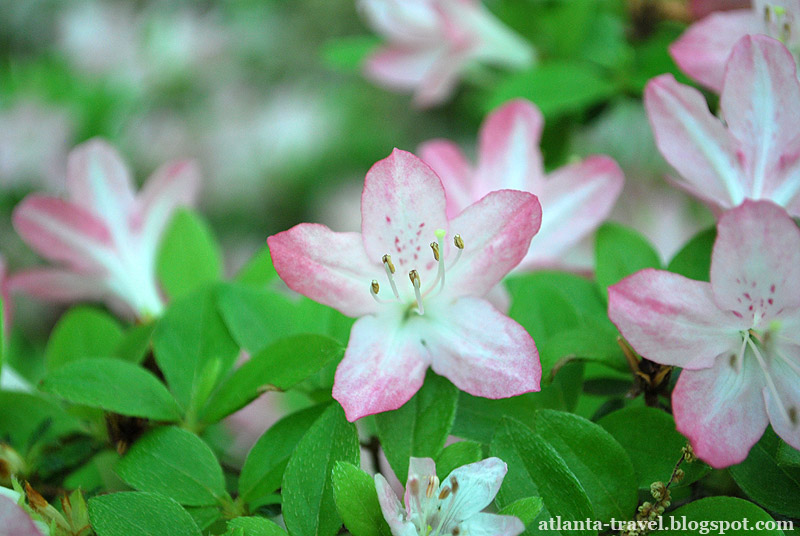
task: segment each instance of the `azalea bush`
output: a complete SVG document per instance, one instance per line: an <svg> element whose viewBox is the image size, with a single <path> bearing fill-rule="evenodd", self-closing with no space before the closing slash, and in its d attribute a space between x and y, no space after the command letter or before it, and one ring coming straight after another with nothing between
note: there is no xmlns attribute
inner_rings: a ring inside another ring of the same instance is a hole
<svg viewBox="0 0 800 536"><path fill-rule="evenodd" d="M794 1L390 0L136 4L99 1L12 4L0 25L0 373L0 536L456 536L706 534L800 535L800 82L797 67L800 3Z"/></svg>

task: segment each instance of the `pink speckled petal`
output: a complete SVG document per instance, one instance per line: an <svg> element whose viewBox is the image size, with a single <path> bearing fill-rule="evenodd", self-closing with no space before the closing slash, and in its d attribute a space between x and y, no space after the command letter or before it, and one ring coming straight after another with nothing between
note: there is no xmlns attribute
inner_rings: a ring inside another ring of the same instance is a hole
<svg viewBox="0 0 800 536"><path fill-rule="evenodd" d="M109 258L115 255L114 246L110 232L104 222L80 206L57 198L34 195L29 195L15 209L13 215L14 227L26 242L43 257L50 260L64 262L77 270L102 272L108 264Z"/></svg>
<svg viewBox="0 0 800 536"><path fill-rule="evenodd" d="M775 344L769 366L770 373L775 385L775 392L767 388L763 388L763 395L770 421L774 431L787 443L796 449L800 450L800 388L800 344L787 342L784 338ZM795 311L795 324L799 319Z"/></svg>
<svg viewBox="0 0 800 536"><path fill-rule="evenodd" d="M763 377L754 358L747 356L742 363L742 370L738 371L725 355L715 362L712 368L701 370L683 370L672 395L673 411L678 431L687 437L699 458L716 468L722 468L739 463L745 459L751 447L759 440L768 424L768 417L762 397Z"/></svg>
<svg viewBox="0 0 800 536"><path fill-rule="evenodd" d="M542 115L538 108L525 99L515 99L489 114L481 129L479 137L479 162L476 176L477 184L472 188L476 199L492 191L502 189L511 189L527 191L537 194L543 178L543 167L539 144L544 123Z"/></svg>
<svg viewBox="0 0 800 536"><path fill-rule="evenodd" d="M688 191L713 205L728 208L738 205L746 196L740 170L732 143L725 128L719 120L711 114L701 93L693 88L679 84L672 75L663 75L650 80L645 91L645 103L658 148L667 161L679 172L683 179L682 183Z"/></svg>
<svg viewBox="0 0 800 536"><path fill-rule="evenodd" d="M362 230L365 249L370 261L380 264L383 255L389 253L397 270L401 292L413 295L407 275L410 270L417 269L421 276L423 284L430 279L426 277L435 272L436 265L429 244L436 239L435 232L439 228L447 230L448 226L445 210L446 204L444 191L440 180L427 164L409 152L395 149L389 157L379 161L367 172L362 198Z"/></svg>
<svg viewBox="0 0 800 536"><path fill-rule="evenodd" d="M520 267L527 268L557 264L561 254L574 245L599 226L608 216L622 190L624 179L622 171L613 159L603 156L591 156L582 162L563 167L550 174L536 193L542 205L542 222L540 230L531 242L531 246Z"/></svg>
<svg viewBox="0 0 800 536"><path fill-rule="evenodd" d="M432 368L439 374L446 377L460 389L474 395L493 399L504 398L539 390L541 377L541 367L537 349L533 340L524 328L498 311L482 298L464 297L452 303L432 303L427 314L429 323L426 341L433 357Z"/></svg>
<svg viewBox="0 0 800 536"><path fill-rule="evenodd" d="M512 269L517 266L527 253L531 240L539 229L542 216L541 207L536 196L525 192L510 190L501 190L490 193L466 209L449 224L453 234L460 234L465 244L461 259L446 271L447 280L444 291L449 297L468 296L484 296ZM453 263L456 248L452 247L445 263Z"/></svg>
<svg viewBox="0 0 800 536"><path fill-rule="evenodd" d="M419 147L418 152L423 161L429 165L440 178L444 187L447 201L447 216L451 219L458 215L461 211L478 199L473 194L474 178L474 171L457 145L449 140L439 139L426 142Z"/></svg>
<svg viewBox="0 0 800 536"><path fill-rule="evenodd" d="M132 179L119 153L104 140L95 138L77 147L69 155L67 171L67 188L72 201L90 211L110 224L114 222L125 223L125 217L133 208L135 201Z"/></svg>
<svg viewBox="0 0 800 536"><path fill-rule="evenodd" d="M799 154L797 126L800 122L800 87L794 58L782 43L767 36L756 35L743 37L733 49L726 71L725 84L720 103L723 116L726 120L747 180L747 196L753 199L776 196L775 201L785 206L797 192L800 187L795 180L787 184L784 175L788 164L795 163Z"/></svg>
<svg viewBox="0 0 800 536"><path fill-rule="evenodd" d="M402 506L387 480L380 474L375 474L374 479L379 502L383 515L389 526L393 536L416 536L416 530L411 522L404 521L404 511Z"/></svg>
<svg viewBox="0 0 800 536"><path fill-rule="evenodd" d="M748 201L738 207L723 214L718 222L718 234L712 254L711 279L715 301L723 308L734 311L748 322L750 326L767 327L773 318L778 318L788 309L800 308L800 230L784 210L768 201Z"/></svg>
<svg viewBox="0 0 800 536"><path fill-rule="evenodd" d="M735 43L744 35L763 32L763 23L758 19L758 15L750 8L722 13L714 13L689 27L678 40L669 47L670 54L682 71L705 86L719 93L722 89L726 62Z"/></svg>
<svg viewBox="0 0 800 536"><path fill-rule="evenodd" d="M275 269L286 284L294 290L314 300L337 309L347 315L354 317L376 312L380 307L370 295L370 284L373 279L379 279L383 284L383 267L377 263L371 263L364 253L360 233L337 233L320 224L300 224L290 229L272 236L267 239Z"/></svg>
<svg viewBox="0 0 800 536"><path fill-rule="evenodd" d="M609 317L636 351L645 357L659 363L693 369L710 367L719 355L738 352L741 344L740 330L749 327L746 321L718 308L714 301L710 284L692 280L676 274L647 268L608 288L609 298Z"/></svg>
<svg viewBox="0 0 800 536"><path fill-rule="evenodd" d="M429 353L423 343L421 334L426 321L420 317L403 320L401 311L396 308L388 309L381 315L361 317L353 326L344 358L337 368L332 396L344 407L347 419L352 422L364 416L400 408L421 388L430 360Z"/></svg>

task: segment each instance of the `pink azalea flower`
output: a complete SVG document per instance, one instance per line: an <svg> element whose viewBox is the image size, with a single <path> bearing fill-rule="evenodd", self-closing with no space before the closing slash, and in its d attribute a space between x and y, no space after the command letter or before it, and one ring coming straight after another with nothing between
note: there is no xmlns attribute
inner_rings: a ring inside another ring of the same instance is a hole
<svg viewBox="0 0 800 536"><path fill-rule="evenodd" d="M718 236L713 250L710 283L694 281L673 273L651 269L640 271L609 288L609 316L625 337L640 354L656 362L684 368L672 395L673 410L678 430L689 438L698 456L716 468L722 468L742 461L770 423L777 434L794 448L800 448L800 237L800 230L784 210L769 202L747 200L739 207L723 214L718 223Z"/></svg>
<svg viewBox="0 0 800 536"><path fill-rule="evenodd" d="M613 159L603 156L594 156L545 174L539 145L543 124L542 113L531 103L523 98L506 103L487 117L480 131L477 167L472 167L457 145L447 140L434 140L421 145L419 152L421 157L441 177L447 196L447 212L449 217L455 217L470 204L492 191L502 189L515 189L531 192L537 195L542 206L542 224L520 267L529 268L558 264L559 256L593 230L607 217L622 189L624 180L622 171Z"/></svg>
<svg viewBox="0 0 800 536"><path fill-rule="evenodd" d="M388 482L380 473L374 477L380 505L393 536L435 536L456 534L482 534L496 536L516 536L525 530L523 523L515 516L480 513L484 508L490 504L499 490L507 470L506 464L498 458L489 458L479 462L462 466L454 470L440 483L436 475L435 464L431 458L410 458L408 477L404 497L405 509L401 504Z"/></svg>
<svg viewBox="0 0 800 536"><path fill-rule="evenodd" d="M19 501L20 494L13 490L0 486L0 536L44 536L49 534L49 530L44 522L34 522L25 510L16 503Z"/></svg>
<svg viewBox="0 0 800 536"><path fill-rule="evenodd" d="M800 87L793 58L780 42L765 36L746 36L735 46L728 64L720 104L721 120L711 114L701 93L694 89L677 83L671 75L662 75L650 81L645 92L645 101L658 148L666 159L681 176L678 185L716 209L728 209L736 206L746 199L768 199L786 208L791 214L800 215L800 145L797 141L797 126L800 122Z"/></svg>
<svg viewBox="0 0 800 536"><path fill-rule="evenodd" d="M796 57L800 51L800 0L753 0L751 8L714 12L690 26L682 36L670 46L670 53L677 64L685 73L702 84L718 93L722 90L725 76L725 64L735 44L744 36L750 34L763 34L783 41Z"/></svg>
<svg viewBox="0 0 800 536"><path fill-rule="evenodd" d="M388 40L388 45L370 56L365 65L366 76L387 87L398 90L414 90L416 105L424 107L439 104L448 99L454 90L460 76L474 63L489 63L515 68L529 66L534 60L533 51L529 45L500 22L477 0L361 0L359 5L371 27Z"/></svg>
<svg viewBox="0 0 800 536"><path fill-rule="evenodd" d="M68 199L37 195L29 195L16 208L13 215L14 226L23 239L42 256L59 264L57 268L34 269L14 275L9 283L12 289L20 289L36 297L58 301L106 300L115 310L142 318L158 315L165 306L156 279L156 257L160 239L176 207L193 203L199 184L197 168L190 162L174 162L165 165L154 173L139 195L135 193L130 175L118 153L103 140L91 140L72 151L69 157L66 186Z"/></svg>
<svg viewBox="0 0 800 536"><path fill-rule="evenodd" d="M367 174L361 202L362 233L337 233L319 224L301 224L267 239L275 268L290 288L359 320L353 325L346 353L336 372L333 397L341 403L349 420L401 407L421 387L428 365L466 392L488 398L501 398L539 390L541 369L535 344L525 329L499 312L482 297L521 261L540 224L541 209L536 197L528 193L506 190L491 193L450 220L445 213L445 196L440 180L427 165L410 153L396 149L389 157L376 163Z"/></svg>

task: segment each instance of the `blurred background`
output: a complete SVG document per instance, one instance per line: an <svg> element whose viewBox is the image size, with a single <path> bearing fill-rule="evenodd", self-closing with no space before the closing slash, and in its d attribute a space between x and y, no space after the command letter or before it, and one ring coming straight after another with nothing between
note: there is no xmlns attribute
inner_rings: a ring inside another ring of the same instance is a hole
<svg viewBox="0 0 800 536"><path fill-rule="evenodd" d="M10 226L12 207L30 191L61 192L64 184L66 153L77 144L95 136L105 137L123 153L139 184L159 165L173 158L195 157L203 175L201 210L224 248L227 272L232 274L273 234L302 221L322 222L337 230L358 230L360 191L366 169L397 146L413 152L422 141L444 136L473 151L478 129L487 112L513 97L527 97L541 108L547 120L542 145L548 170L591 153L610 154L626 172L626 187L612 217L639 229L655 243L664 258L671 256L688 236L711 222L710 214L663 181L668 168L655 150L640 95L648 78L664 72L678 72L666 50L693 18L689 3L675 0L487 0L483 5L536 49L538 63L526 70L510 71L478 65L466 73L454 97L442 106L423 110L413 107L411 96L377 87L362 75L363 60L382 40L369 29L353 0L232 0L228 1L0 0L0 247L11 270L37 262Z"/></svg>

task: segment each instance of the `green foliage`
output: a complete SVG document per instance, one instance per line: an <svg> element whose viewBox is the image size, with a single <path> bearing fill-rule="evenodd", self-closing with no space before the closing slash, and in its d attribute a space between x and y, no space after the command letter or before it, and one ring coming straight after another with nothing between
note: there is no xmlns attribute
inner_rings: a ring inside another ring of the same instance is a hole
<svg viewBox="0 0 800 536"><path fill-rule="evenodd" d="M177 421L181 416L181 411L175 400L160 381L151 373L132 363L112 358L96 358L71 362L52 371L42 380L41 389L74 403L103 409L124 415L163 421Z"/></svg>
<svg viewBox="0 0 800 536"><path fill-rule="evenodd" d="M408 473L409 457L436 457L443 448L455 418L458 399L458 391L448 380L431 372L427 375L424 385L405 405L396 410L382 413L375 416L379 437L387 458L399 480L403 480Z"/></svg>
<svg viewBox="0 0 800 536"><path fill-rule="evenodd" d="M53 330L45 351L45 358L48 370L53 370L68 363L86 358L105 357L112 357L123 338L123 331L118 321L104 311L90 307L80 306L72 309L63 315Z"/></svg>
<svg viewBox="0 0 800 536"><path fill-rule="evenodd" d="M579 481L555 449L548 444L546 440L518 421L505 418L490 445L490 453L505 461L508 466L508 472L496 500L498 505L503 508L520 499L531 497L541 497L544 507L534 523L561 515L562 520L576 520L595 519L595 514L589 499ZM575 534L597 535L595 531L576 531Z"/></svg>
<svg viewBox="0 0 800 536"><path fill-rule="evenodd" d="M222 254L208 225L194 211L184 208L176 212L161 241L157 261L157 275L168 295L174 299L184 296L201 287L220 278L222 273Z"/></svg>
<svg viewBox="0 0 800 536"><path fill-rule="evenodd" d="M331 474L337 462L348 462L355 465L359 464L359 447L357 433L354 425L346 421L343 410L338 404L331 404L317 420L303 437L290 457L282 480L283 514L287 529L292 536L334 536L338 531L342 522L336 508L333 493Z"/></svg>
<svg viewBox="0 0 800 536"><path fill-rule="evenodd" d="M335 502L337 509L347 528L353 536L391 536L391 531L383 516L378 499L375 483L372 477L357 467L347 462L338 462L334 467L332 475Z"/></svg>
<svg viewBox="0 0 800 536"><path fill-rule="evenodd" d="M675 424L671 416L662 411L647 407L630 407L613 412L600 419L598 423L612 435L627 452L633 464L640 489L649 489L652 483L658 481L667 482L675 465L681 456L681 450L689 442L675 430ZM691 464L683 464L681 468L685 471L685 477L677 486L684 486L692 483L708 472L708 466L699 461Z"/></svg>
<svg viewBox="0 0 800 536"><path fill-rule="evenodd" d="M0 438L8 442L17 450L25 452L37 442L51 440L60 436L83 431L83 426L77 418L69 414L58 404L41 396L27 393L7 391L0 391L0 421Z"/></svg>
<svg viewBox="0 0 800 536"><path fill-rule="evenodd" d="M722 527L721 522L733 522L740 524L745 519L749 522L750 530L741 529L737 530L730 529L730 524L727 530L723 529L726 535L735 536L743 536L753 533L756 523L775 521L769 514L757 506L747 501L738 498L718 496L720 497L709 497L692 502L677 509L669 514L664 521L664 525L668 530L658 531L653 534L668 536L693 536L698 534L700 524L704 524L707 530L715 526L717 531ZM678 522L690 523L694 522L698 523L698 528L686 530L669 530L672 524L671 518ZM769 530L761 528L758 532L759 536L783 536L783 531L775 529Z"/></svg>
<svg viewBox="0 0 800 536"><path fill-rule="evenodd" d="M702 281L709 281L712 249L716 238L716 228L712 227L698 233L676 254L670 262L667 268L669 271L680 274L691 279Z"/></svg>
<svg viewBox="0 0 800 536"><path fill-rule="evenodd" d="M224 534L232 536L286 536L286 531L272 521L265 518L257 517L239 517L228 521L228 531Z"/></svg>
<svg viewBox="0 0 800 536"><path fill-rule="evenodd" d="M371 52L377 48L380 40L375 36L354 36L341 38L326 43L322 50L322 58L326 66L334 70L345 72L359 72L363 62Z"/></svg>
<svg viewBox="0 0 800 536"><path fill-rule="evenodd" d="M498 514L503 515L511 515L520 519L527 528L535 520L542 510L544 506L541 497L528 497L519 499L511 503L499 510Z"/></svg>
<svg viewBox="0 0 800 536"><path fill-rule="evenodd" d="M150 432L136 442L125 456L116 466L116 471L122 479L134 488L140 491L159 493L187 506L204 506L217 504L226 497L224 477L220 466L208 445L191 432L175 427L164 427Z"/></svg>
<svg viewBox="0 0 800 536"><path fill-rule="evenodd" d="M271 493L280 487L284 471L291 455L300 440L327 407L326 405L319 405L292 414L281 419L262 435L252 448L246 459L239 478L239 494L246 503L254 503Z"/></svg>
<svg viewBox="0 0 800 536"><path fill-rule="evenodd" d="M437 475L442 481L455 469L461 466L477 462L483 459L483 449L480 443L473 441L460 441L443 448L435 460Z"/></svg>
<svg viewBox="0 0 800 536"><path fill-rule="evenodd" d="M122 492L94 497L89 502L89 514L92 527L98 536L200 536L201 532L189 514L174 500L155 493L131 492Z"/></svg>
<svg viewBox="0 0 800 536"><path fill-rule="evenodd" d="M759 504L771 511L794 518L800 517L800 467L780 463L778 457L781 441L770 427L765 433L759 442L753 446L746 460L737 465L730 467L730 474L745 494Z"/></svg>
<svg viewBox="0 0 800 536"><path fill-rule="evenodd" d="M316 373L332 361L341 359L345 350L336 340L320 335L299 335L283 339L258 352L253 356L220 385L219 389L212 395L201 417L205 422L214 422L238 410L266 391L285 391Z"/></svg>
<svg viewBox="0 0 800 536"><path fill-rule="evenodd" d="M605 223L597 230L595 251L596 261L596 275L597 281L605 296L607 296L607 288L626 277L646 268L660 268L661 264L659 256L653 246L640 234L634 230L615 223Z"/></svg>

